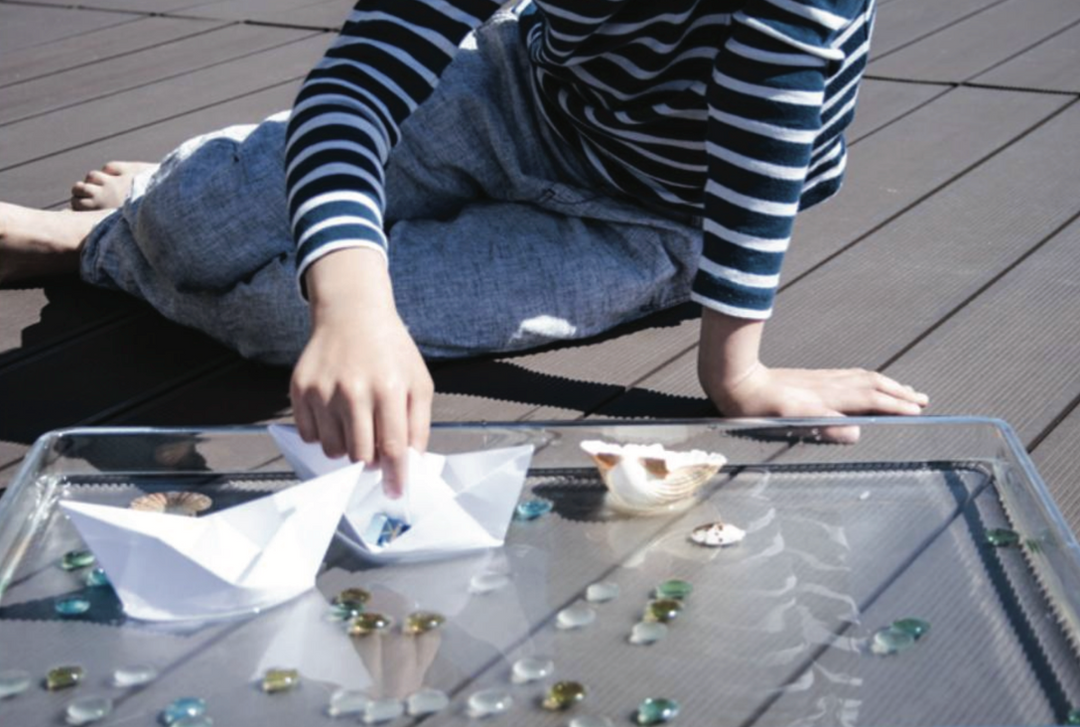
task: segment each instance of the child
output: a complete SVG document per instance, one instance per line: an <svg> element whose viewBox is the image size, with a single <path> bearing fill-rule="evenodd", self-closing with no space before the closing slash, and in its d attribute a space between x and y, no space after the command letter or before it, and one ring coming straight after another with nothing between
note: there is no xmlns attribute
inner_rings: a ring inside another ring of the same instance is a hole
<svg viewBox="0 0 1080 727"><path fill-rule="evenodd" d="M874 372L771 369L757 355L796 213L838 191L847 155L841 132L850 122L869 44L871 0L538 0L522 14L501 12L492 0L361 0L336 43L306 79L291 114L193 139L150 170L114 164L74 188L76 212L56 213L0 206L0 280L78 269L84 280L139 295L171 319L199 328L254 359L295 365L291 392L297 426L306 440L319 440L327 454L383 463L396 483L407 446L426 446L433 386L422 356L447 357L516 350L556 340L588 336L657 309L692 299L703 305L698 374L706 394L726 416L840 416L853 413L918 414L927 397Z"/></svg>

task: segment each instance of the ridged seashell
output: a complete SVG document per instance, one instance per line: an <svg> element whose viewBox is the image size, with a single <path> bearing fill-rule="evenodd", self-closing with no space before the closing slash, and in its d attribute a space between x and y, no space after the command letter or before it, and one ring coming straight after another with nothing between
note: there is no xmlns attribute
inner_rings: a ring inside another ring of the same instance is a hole
<svg viewBox="0 0 1080 727"><path fill-rule="evenodd" d="M619 445L592 440L582 442L580 446L593 458L609 491L609 503L614 509L631 514L644 514L669 511L674 504L684 501L690 505L689 499L717 473L727 460L723 455L696 450L685 452L669 451L659 444L647 445Z"/></svg>
<svg viewBox="0 0 1080 727"><path fill-rule="evenodd" d="M134 510L194 517L199 513L210 508L212 504L211 498L201 493L177 491L151 493L138 497L131 501L129 507Z"/></svg>

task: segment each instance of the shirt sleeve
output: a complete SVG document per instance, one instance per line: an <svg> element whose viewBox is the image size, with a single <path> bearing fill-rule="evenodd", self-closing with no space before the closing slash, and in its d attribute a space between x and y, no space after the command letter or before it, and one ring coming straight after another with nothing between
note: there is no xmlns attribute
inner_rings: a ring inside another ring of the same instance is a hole
<svg viewBox="0 0 1080 727"><path fill-rule="evenodd" d="M303 82L288 124L285 159L289 218L297 249L297 275L302 288L303 274L312 263L328 253L345 248L368 247L386 253L387 239L383 228L385 167L391 148L399 141L401 124L434 89L463 39L499 8L498 0L359 0L336 41Z"/></svg>
<svg viewBox="0 0 1080 727"><path fill-rule="evenodd" d="M787 250L822 119L827 71L844 60L837 38L867 9L866 0L751 0L732 19L732 34L717 56L707 90L708 119L706 129L708 169L704 203L703 250L691 297L706 307L740 318L765 319L771 315L783 257Z"/></svg>

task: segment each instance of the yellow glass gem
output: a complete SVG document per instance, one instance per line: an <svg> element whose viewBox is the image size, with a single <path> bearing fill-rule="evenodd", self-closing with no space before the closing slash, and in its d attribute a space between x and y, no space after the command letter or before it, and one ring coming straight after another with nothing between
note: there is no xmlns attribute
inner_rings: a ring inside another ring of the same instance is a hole
<svg viewBox="0 0 1080 727"><path fill-rule="evenodd" d="M582 684L572 681L560 681L551 686L541 703L541 706L551 711L567 709L581 701L585 698L587 689Z"/></svg>
<svg viewBox="0 0 1080 727"><path fill-rule="evenodd" d="M361 637L388 630L393 626L393 621L390 617L374 612L365 612L354 617L349 623L348 632L350 636Z"/></svg>
<svg viewBox="0 0 1080 727"><path fill-rule="evenodd" d="M298 670L292 669L270 668L265 673L261 685L263 691L267 693L276 693L288 691L299 685L300 677Z"/></svg>
<svg viewBox="0 0 1080 727"><path fill-rule="evenodd" d="M442 626L446 620L444 616L434 612L419 611L411 614L406 618L403 628L404 633L410 635L418 635L435 630Z"/></svg>
<svg viewBox="0 0 1080 727"><path fill-rule="evenodd" d="M356 603L365 604L369 602L371 598L370 592L358 587L347 588L342 591L333 598L332 604L336 605Z"/></svg>
<svg viewBox="0 0 1080 727"><path fill-rule="evenodd" d="M71 665L73 666L62 666L54 668L47 672L46 679L46 689L53 691L73 687L79 684L82 680L84 676L84 669L80 666Z"/></svg>
<svg viewBox="0 0 1080 727"><path fill-rule="evenodd" d="M668 623L672 621L680 614L684 607L682 602L676 599L666 598L650 601L644 613L644 620L648 622Z"/></svg>

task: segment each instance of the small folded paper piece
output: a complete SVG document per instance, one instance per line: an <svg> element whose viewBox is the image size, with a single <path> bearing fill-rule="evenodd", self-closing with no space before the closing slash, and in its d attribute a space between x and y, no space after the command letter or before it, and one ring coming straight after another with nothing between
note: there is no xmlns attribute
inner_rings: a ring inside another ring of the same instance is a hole
<svg viewBox="0 0 1080 727"><path fill-rule="evenodd" d="M502 545L524 482L534 447L526 445L475 452L446 455L409 451L405 499L392 500L383 493L381 469L371 467L361 472L339 528L341 539L361 556L376 562L413 561L447 557ZM299 476L318 476L347 464L347 460L326 458L318 444L303 443L293 427L270 425L270 431L282 452ZM381 513L405 519L411 528L383 546L365 537L373 517Z"/></svg>
<svg viewBox="0 0 1080 727"><path fill-rule="evenodd" d="M101 564L130 617L153 621L171 621L218 618L253 612L279 604L313 587L316 575L363 466L353 465L321 478L222 511L194 518L77 502L61 502L61 506Z"/></svg>

